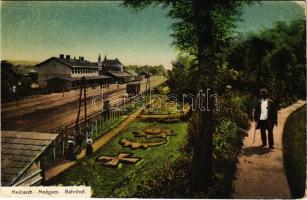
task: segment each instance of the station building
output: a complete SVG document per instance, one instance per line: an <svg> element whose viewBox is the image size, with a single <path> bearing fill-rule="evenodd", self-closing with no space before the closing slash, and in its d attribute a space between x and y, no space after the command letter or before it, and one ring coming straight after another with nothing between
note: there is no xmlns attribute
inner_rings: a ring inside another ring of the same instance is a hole
<svg viewBox="0 0 307 200"><path fill-rule="evenodd" d="M99 54L97 66L98 65L100 69L100 74L103 74L108 76L112 78L112 82L117 83L126 83L130 82L135 81L136 78L137 77L130 73L131 72L124 71L124 67L122 63L117 59L119 58L111 59L107 59L107 56L105 55L103 62Z"/></svg>
<svg viewBox="0 0 307 200"><path fill-rule="evenodd" d="M38 82L39 88L45 88L51 92L57 92L68 91L74 88L78 88L81 83L81 78L84 77L86 78L88 86L96 86L113 83L127 83L135 80L137 77L125 71L122 63L117 58L113 59L107 59L106 54L103 61L99 53L97 62L91 62L87 60L80 56L79 58L73 58L69 55L60 54L60 57L52 57L36 65L38 74Z"/></svg>

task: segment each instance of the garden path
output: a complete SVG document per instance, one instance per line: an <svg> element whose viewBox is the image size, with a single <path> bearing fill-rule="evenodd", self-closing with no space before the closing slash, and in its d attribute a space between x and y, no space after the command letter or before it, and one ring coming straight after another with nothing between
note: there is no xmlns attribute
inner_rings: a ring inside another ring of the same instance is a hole
<svg viewBox="0 0 307 200"><path fill-rule="evenodd" d="M259 147L261 144L260 131L257 129L255 143L253 143L255 123L253 122L248 132L248 136L245 137L242 151L237 166L236 180L234 182L234 192L232 195L233 198L291 198L291 195L286 176L283 161L283 155L282 138L283 130L287 117L293 112L305 104L307 101L299 101L285 108L281 109L278 113L278 126L274 128L273 132L274 134L274 149L270 149L267 147L263 148Z"/></svg>

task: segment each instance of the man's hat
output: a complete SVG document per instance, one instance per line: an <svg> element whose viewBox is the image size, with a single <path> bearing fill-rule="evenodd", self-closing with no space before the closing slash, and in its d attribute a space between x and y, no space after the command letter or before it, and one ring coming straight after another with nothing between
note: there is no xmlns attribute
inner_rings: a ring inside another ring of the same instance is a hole
<svg viewBox="0 0 307 200"><path fill-rule="evenodd" d="M263 89L260 90L260 94L268 94L268 91L267 90L263 88Z"/></svg>

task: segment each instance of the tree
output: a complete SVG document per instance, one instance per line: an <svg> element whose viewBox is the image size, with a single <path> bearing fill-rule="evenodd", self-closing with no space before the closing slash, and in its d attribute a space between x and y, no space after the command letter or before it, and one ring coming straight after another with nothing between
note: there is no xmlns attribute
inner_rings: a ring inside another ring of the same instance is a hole
<svg viewBox="0 0 307 200"><path fill-rule="evenodd" d="M2 60L1 63L1 85L2 83L1 91L2 101L7 101L13 99L14 94L15 95L12 90L13 85L17 86L17 83L20 78L20 75L15 72L13 64L12 64L5 60Z"/></svg>
<svg viewBox="0 0 307 200"><path fill-rule="evenodd" d="M153 75L167 76L166 75L166 71L163 65L153 66L149 66L147 65L143 66L131 65L127 65L129 66L125 66L124 69L129 72L130 71L132 71L138 73L144 73L142 72L151 73Z"/></svg>
<svg viewBox="0 0 307 200"><path fill-rule="evenodd" d="M288 24L284 22L277 22L274 27L261 30L259 33L254 33L247 36L245 40L235 42L228 59L230 66L239 71L239 79L236 83L237 88L253 94L257 94L260 88L266 88L270 91L271 97L277 102L285 105L294 98L305 98L305 86L306 76L304 67L306 63L305 54L305 39L306 33L304 20L294 20Z"/></svg>
<svg viewBox="0 0 307 200"><path fill-rule="evenodd" d="M167 79L168 78L167 84L170 88L171 94L173 94L177 96L179 101L183 101L183 95L186 94L195 94L196 92L196 88L191 88L191 85L193 85L195 80L196 72L195 74L192 67L194 58L190 56L183 55L179 55L176 59L177 60L172 63L173 69L168 71ZM188 98L187 101L189 100Z"/></svg>
<svg viewBox="0 0 307 200"><path fill-rule="evenodd" d="M228 45L231 38L232 29L235 27L235 22L239 15L239 9L242 4L247 2L231 0L226 1L224 0L207 1L199 0L185 1L187 0L161 0L154 3L158 4L160 3L170 8L168 15L176 21L172 26L173 43L178 49L191 55L195 56L195 64L193 67L197 75L196 84L197 91L206 91L208 87L211 89L209 95L214 94L214 89L218 84L218 80L216 80L217 68L224 63L226 51ZM212 151L213 147L212 136L215 128L212 108L214 104L213 100L209 100L209 107L212 109L207 109L206 112L198 111L193 114L196 122L191 124L197 127L192 127L193 155L193 182L196 188L203 189L210 183L212 172ZM138 9L143 8L154 2L149 0L125 0L123 5Z"/></svg>

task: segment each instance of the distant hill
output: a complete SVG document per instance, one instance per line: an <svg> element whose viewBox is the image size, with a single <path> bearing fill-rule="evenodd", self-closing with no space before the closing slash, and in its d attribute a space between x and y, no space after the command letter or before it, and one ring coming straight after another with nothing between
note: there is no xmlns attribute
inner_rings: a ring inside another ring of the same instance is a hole
<svg viewBox="0 0 307 200"><path fill-rule="evenodd" d="M31 66L35 65L39 63L39 61L35 61L23 60L8 60L8 62L12 63L14 65L30 66Z"/></svg>
<svg viewBox="0 0 307 200"><path fill-rule="evenodd" d="M242 9L242 13L241 20L237 24L237 31L243 33L253 32L257 32L263 28L268 28L273 26L276 21L282 21L289 22L296 19L305 18L305 12L303 6L297 3L289 1L263 1L259 2L256 2L250 5L244 5Z"/></svg>

